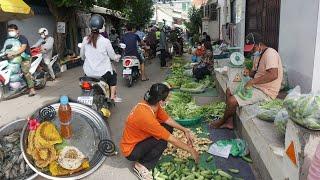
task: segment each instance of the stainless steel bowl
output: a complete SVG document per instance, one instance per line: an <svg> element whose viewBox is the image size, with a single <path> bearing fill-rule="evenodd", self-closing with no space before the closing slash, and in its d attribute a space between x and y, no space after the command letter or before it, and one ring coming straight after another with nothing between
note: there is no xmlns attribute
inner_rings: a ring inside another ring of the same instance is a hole
<svg viewBox="0 0 320 180"><path fill-rule="evenodd" d="M69 145L75 146L89 158L90 165L90 169L84 170L74 174L66 176L58 176L60 177L53 176L48 172L43 171L35 165L31 156L26 153L28 139L28 134L29 132L27 123L24 127L21 136L21 146L23 155L26 161L33 170L39 174L39 175L49 179L80 179L85 177L91 174L97 170L102 164L106 158L98 149L98 145L101 140L107 139L111 139L110 133L108 129L106 124L101 116L96 112L90 108L86 106L76 103L69 103L72 109L72 118L71 123L73 130L73 134L72 138L68 141ZM60 127L57 115L52 121L58 128ZM60 104L56 103L51 105L57 112ZM39 118L39 110L34 113L33 118Z"/></svg>
<svg viewBox="0 0 320 180"><path fill-rule="evenodd" d="M0 138L2 138L2 137L7 135L13 133L13 132L22 131L23 128L27 122L25 119L19 119L21 120L17 120L5 125L6 126L1 127L0 130ZM27 178L26 180L30 180L35 179L38 175L39 174L35 173L34 174Z"/></svg>

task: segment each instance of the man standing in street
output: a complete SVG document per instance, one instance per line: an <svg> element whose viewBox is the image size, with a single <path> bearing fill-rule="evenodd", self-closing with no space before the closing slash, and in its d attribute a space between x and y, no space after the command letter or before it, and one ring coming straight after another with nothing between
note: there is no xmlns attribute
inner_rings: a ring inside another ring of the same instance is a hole
<svg viewBox="0 0 320 180"><path fill-rule="evenodd" d="M126 45L125 52L125 56L135 56L139 59L140 63L141 71L141 80L143 81L147 81L150 79L146 78L145 71L145 67L144 60L140 55L138 52L138 44L143 43L137 34L134 33L132 25L128 24L126 27L127 32L124 34L121 40L121 42L125 44Z"/></svg>
<svg viewBox="0 0 320 180"><path fill-rule="evenodd" d="M18 51L10 53L7 55L9 59L11 59L17 56L20 56L21 54L23 61L22 59L21 68L23 73L27 81L27 82L29 89L29 96L33 96L37 93L35 93L33 78L29 71L31 64L31 52L29 44L27 38L24 36L19 34L18 26L14 24L9 24L7 30L8 28L8 36L11 38L16 38L20 41L21 45L21 47Z"/></svg>
<svg viewBox="0 0 320 180"><path fill-rule="evenodd" d="M162 30L161 28L160 39L159 44L159 48L161 52L160 57L160 62L161 68L167 67L166 66L166 52L167 46L166 41L165 26L163 26Z"/></svg>
<svg viewBox="0 0 320 180"><path fill-rule="evenodd" d="M48 71L53 81L54 79L55 81L55 74L53 70L53 65L51 62L53 51L54 38L52 38L49 34L48 30L45 28L40 28L38 32L41 38L39 39L37 43L32 46L33 47L41 47L41 51L43 55L43 59L48 69Z"/></svg>

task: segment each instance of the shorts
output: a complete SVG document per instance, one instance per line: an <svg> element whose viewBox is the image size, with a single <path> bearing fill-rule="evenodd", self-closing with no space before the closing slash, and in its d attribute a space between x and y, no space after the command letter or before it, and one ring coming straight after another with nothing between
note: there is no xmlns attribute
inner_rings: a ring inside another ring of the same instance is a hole
<svg viewBox="0 0 320 180"><path fill-rule="evenodd" d="M239 107L241 107L254 104L258 103L258 102L271 100L271 98L265 94L265 93L260 90L256 88L253 88L253 93L252 98L248 99L249 100L244 100L239 97L240 96L234 95L234 93L235 89L233 88L234 89L230 89L232 94L233 94L237 101L239 105Z"/></svg>
<svg viewBox="0 0 320 180"><path fill-rule="evenodd" d="M139 60L140 64L144 64L145 60L145 57L144 59L140 53L137 57Z"/></svg>
<svg viewBox="0 0 320 180"><path fill-rule="evenodd" d="M117 84L117 74L114 70L112 75L111 72L108 71L105 75L102 76L105 80L107 84L111 87L112 86L116 86Z"/></svg>

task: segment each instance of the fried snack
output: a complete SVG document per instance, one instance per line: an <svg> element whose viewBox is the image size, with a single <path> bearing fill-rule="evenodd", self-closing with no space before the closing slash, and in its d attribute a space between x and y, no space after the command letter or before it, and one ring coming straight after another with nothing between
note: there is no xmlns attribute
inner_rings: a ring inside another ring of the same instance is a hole
<svg viewBox="0 0 320 180"><path fill-rule="evenodd" d="M58 159L57 153L53 146L51 148L43 149L37 149L33 152L33 156L36 166L40 168L44 168L48 166L50 163Z"/></svg>
<svg viewBox="0 0 320 180"><path fill-rule="evenodd" d="M69 175L82 171L80 170L88 169L90 166L88 159L85 159L82 163L80 167L74 170L68 170L63 168L59 165L57 161L54 161L50 163L49 168L50 173L54 176L62 176Z"/></svg>
<svg viewBox="0 0 320 180"><path fill-rule="evenodd" d="M34 140L35 147L38 149L45 148L49 148L55 144L62 143L62 138L59 133L54 124L49 122L43 122L38 128L36 131L36 132Z"/></svg>
<svg viewBox="0 0 320 180"><path fill-rule="evenodd" d="M82 163L85 158L84 154L78 149L76 147L72 146L67 146L59 153L58 162L59 164L62 168L70 170L74 170L79 168L82 164Z"/></svg>
<svg viewBox="0 0 320 180"><path fill-rule="evenodd" d="M34 142L35 135L35 131L30 131L28 135L28 140L27 153L32 156L32 155L35 150L35 143L34 145L35 141Z"/></svg>

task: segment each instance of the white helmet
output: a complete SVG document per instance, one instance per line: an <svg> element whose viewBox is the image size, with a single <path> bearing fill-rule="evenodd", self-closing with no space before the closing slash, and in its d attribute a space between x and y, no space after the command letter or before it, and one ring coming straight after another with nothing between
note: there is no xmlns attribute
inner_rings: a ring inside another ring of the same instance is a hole
<svg viewBox="0 0 320 180"><path fill-rule="evenodd" d="M49 33L47 29L45 28L40 28L38 31L39 34L45 34L43 35L48 36Z"/></svg>

